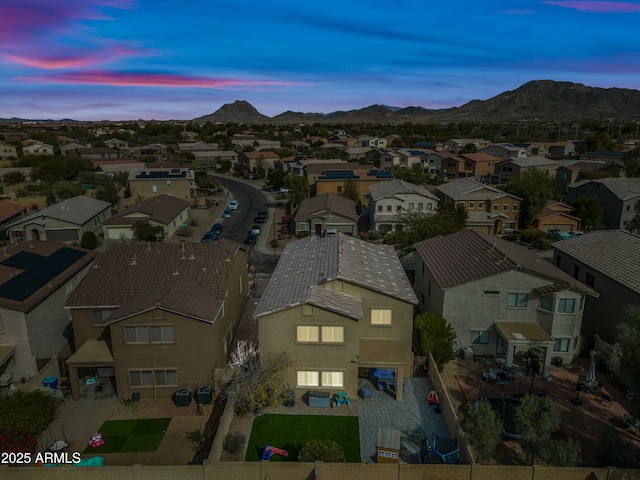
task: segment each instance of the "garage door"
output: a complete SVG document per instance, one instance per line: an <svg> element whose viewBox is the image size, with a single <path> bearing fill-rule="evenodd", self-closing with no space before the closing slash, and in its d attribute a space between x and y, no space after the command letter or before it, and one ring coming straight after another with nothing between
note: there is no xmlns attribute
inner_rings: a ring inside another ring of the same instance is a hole
<svg viewBox="0 0 640 480"><path fill-rule="evenodd" d="M114 227L108 228L103 225L105 240L119 240L124 239L129 240L134 238L133 231L131 227Z"/></svg>
<svg viewBox="0 0 640 480"><path fill-rule="evenodd" d="M78 231L77 229L63 229L51 230L47 229L45 232L46 239L51 241L68 242L73 242L79 240Z"/></svg>

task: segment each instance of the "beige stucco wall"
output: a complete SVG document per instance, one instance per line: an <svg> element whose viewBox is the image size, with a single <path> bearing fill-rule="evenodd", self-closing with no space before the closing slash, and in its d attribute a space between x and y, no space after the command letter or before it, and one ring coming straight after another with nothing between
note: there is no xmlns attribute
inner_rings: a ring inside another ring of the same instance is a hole
<svg viewBox="0 0 640 480"><path fill-rule="evenodd" d="M177 198L181 198L186 200L190 200L192 191L191 186L192 178L158 178L156 179L129 179L131 193L131 197L137 200L149 198L164 194L170 195ZM157 191L153 191L154 184L157 188ZM168 180L172 182L169 186L167 183Z"/></svg>

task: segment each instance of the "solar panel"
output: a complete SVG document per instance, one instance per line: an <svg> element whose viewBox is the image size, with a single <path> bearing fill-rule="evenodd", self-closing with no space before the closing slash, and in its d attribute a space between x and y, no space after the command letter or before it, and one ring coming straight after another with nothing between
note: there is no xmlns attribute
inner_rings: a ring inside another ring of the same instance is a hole
<svg viewBox="0 0 640 480"><path fill-rule="evenodd" d="M80 259L85 256L84 252L67 247L63 247L49 256L44 256L24 251L18 253L0 263L7 266L25 270L0 286L0 297L18 301L24 300Z"/></svg>

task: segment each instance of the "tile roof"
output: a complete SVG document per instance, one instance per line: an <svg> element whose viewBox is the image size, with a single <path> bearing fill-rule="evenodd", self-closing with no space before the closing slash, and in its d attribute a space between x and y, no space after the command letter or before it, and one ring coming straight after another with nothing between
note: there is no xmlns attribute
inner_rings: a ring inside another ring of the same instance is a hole
<svg viewBox="0 0 640 480"><path fill-rule="evenodd" d="M314 286L320 286L329 281L339 279L417 305L417 299L398 258L392 246L373 244L339 233L323 237L312 236L288 244L255 311L256 318L270 314L315 300L319 294ZM343 314L353 317L357 304L356 296L349 304L344 298L333 296L325 301L325 305L340 305L344 310Z"/></svg>
<svg viewBox="0 0 640 480"><path fill-rule="evenodd" d="M12 265L11 259L19 254L23 256L27 254L33 258L40 258L35 256L49 257L64 249L69 249L80 252L80 256L64 270L52 278L47 279L45 284L35 290L22 300L17 300L6 297L0 296L0 307L23 312L28 312L51 295L55 293L70 279L91 263L95 256L95 252L57 242L47 241L31 241L21 243L12 248L6 248L0 254L0 287L23 273L30 276L41 275L45 262L39 263L35 262L31 265L25 264L22 269Z"/></svg>
<svg viewBox="0 0 640 480"><path fill-rule="evenodd" d="M640 195L640 178L605 178L601 179L589 179L580 181L570 185L569 188L578 188L591 182L601 184L608 188L613 194L621 200L631 199Z"/></svg>
<svg viewBox="0 0 640 480"><path fill-rule="evenodd" d="M87 275L67 301L66 308L115 308L110 321L117 321L154 308L160 308L199 320L213 323L225 298L233 258L242 247L235 242L224 239L209 244L193 243L152 243L138 242L122 246L99 255Z"/></svg>
<svg viewBox="0 0 640 480"><path fill-rule="evenodd" d="M190 205L189 201L164 194L149 198L119 212L114 216L104 221L102 225L120 225L124 224L131 225L142 220L153 220L159 223L167 225L171 222ZM146 215L146 217L142 217L136 213L141 213Z"/></svg>
<svg viewBox="0 0 640 480"><path fill-rule="evenodd" d="M555 242L552 246L557 252L566 254L576 259L591 268L640 294L640 249L640 237L624 230L602 230L592 232L566 240Z"/></svg>
<svg viewBox="0 0 640 480"><path fill-rule="evenodd" d="M559 283L568 288L597 297L595 292L549 262L537 255L526 247L468 229L445 236L439 236L415 244L416 251L432 274L440 287L444 289L503 272L519 269L541 277L541 285Z"/></svg>
<svg viewBox="0 0 640 480"><path fill-rule="evenodd" d="M111 203L86 196L80 195L46 207L9 225L8 227L45 217L61 220L76 225L82 225L103 211L111 208Z"/></svg>
<svg viewBox="0 0 640 480"><path fill-rule="evenodd" d="M469 160L473 162L498 162L503 159L500 157L481 152L471 153L461 154L463 153L457 154L463 158Z"/></svg>
<svg viewBox="0 0 640 480"><path fill-rule="evenodd" d="M403 181L403 180L394 179L386 182L381 182L374 184L369 187L369 190L371 197L374 201L393 196L397 194L405 194L414 193L431 199L438 200L437 196L420 186Z"/></svg>
<svg viewBox="0 0 640 480"><path fill-rule="evenodd" d="M468 178L461 178L436 187L438 191L455 200L478 200L499 198L505 196L521 200L522 199L501 190L496 189L490 186ZM473 193L479 190L488 190L492 193Z"/></svg>
<svg viewBox="0 0 640 480"><path fill-rule="evenodd" d="M27 209L27 206L21 205L4 200L0 200L0 223L4 222L19 214Z"/></svg>
<svg viewBox="0 0 640 480"><path fill-rule="evenodd" d="M299 222L308 220L324 212L330 212L352 220L357 221L358 217L356 209L356 204L351 200L335 194L326 193L321 195L304 200L300 205L294 217L294 221Z"/></svg>
<svg viewBox="0 0 640 480"><path fill-rule="evenodd" d="M500 162L499 165L503 165L509 163L514 164L520 167L534 167L552 165L560 165L558 161L550 159L545 157L537 156L533 156L529 157L525 157L513 158Z"/></svg>
<svg viewBox="0 0 640 480"><path fill-rule="evenodd" d="M495 218L508 218L506 215L500 212L492 211L488 212L484 211L472 211L467 213L467 223L482 223L486 222L491 223L493 222Z"/></svg>
<svg viewBox="0 0 640 480"><path fill-rule="evenodd" d="M339 314L358 320L364 318L362 302L360 298L345 294L328 288L324 288L318 285L311 285L309 288L308 303Z"/></svg>

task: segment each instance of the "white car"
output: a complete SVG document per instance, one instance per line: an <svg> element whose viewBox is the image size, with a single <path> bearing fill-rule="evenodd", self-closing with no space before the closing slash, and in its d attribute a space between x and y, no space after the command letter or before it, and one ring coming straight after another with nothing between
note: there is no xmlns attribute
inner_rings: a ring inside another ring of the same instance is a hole
<svg viewBox="0 0 640 480"><path fill-rule="evenodd" d="M281 194L285 194L290 192L290 189L286 187L280 187L279 192Z"/></svg>
<svg viewBox="0 0 640 480"><path fill-rule="evenodd" d="M238 210L239 206L239 202L237 200L233 200L229 203L228 208L231 210Z"/></svg>

